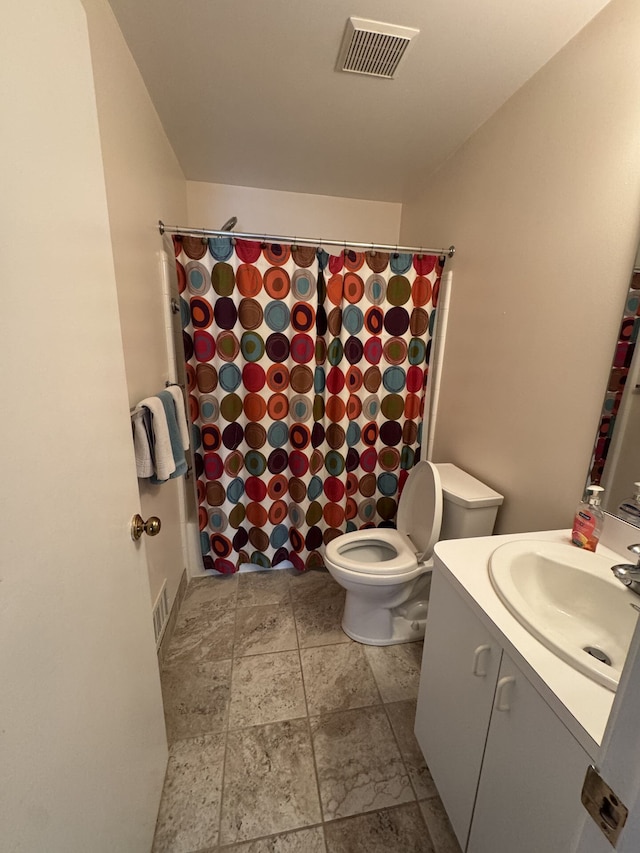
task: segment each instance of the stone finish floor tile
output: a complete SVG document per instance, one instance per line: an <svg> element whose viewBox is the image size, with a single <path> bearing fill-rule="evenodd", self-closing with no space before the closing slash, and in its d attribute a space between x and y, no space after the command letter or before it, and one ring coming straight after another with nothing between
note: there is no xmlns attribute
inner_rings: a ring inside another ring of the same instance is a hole
<svg viewBox="0 0 640 853"><path fill-rule="evenodd" d="M272 571L246 572L238 575L238 586L237 603L238 607L265 605L281 605L290 603L289 578L287 570L270 570Z"/></svg>
<svg viewBox="0 0 640 853"><path fill-rule="evenodd" d="M170 749L168 767L161 801L152 853L189 853L217 843L224 753L224 735L205 736L176 743Z"/></svg>
<svg viewBox="0 0 640 853"><path fill-rule="evenodd" d="M328 853L435 853L417 805L412 803L395 808L386 809L331 822L325 825L325 830Z"/></svg>
<svg viewBox="0 0 640 853"><path fill-rule="evenodd" d="M221 848L226 853L326 853L326 849L322 827L313 827L279 835Z"/></svg>
<svg viewBox="0 0 640 853"><path fill-rule="evenodd" d="M307 714L298 650L236 658L233 664L229 718L229 727L233 729L250 725L256 725L302 717Z"/></svg>
<svg viewBox="0 0 640 853"><path fill-rule="evenodd" d="M420 643L374 648L355 643L340 629L345 593L326 570L317 569L302 573L286 569L191 580L164 660L162 683L168 734L172 747L152 853L223 853L353 853L385 851L392 853L461 853L412 732L422 647ZM309 726L311 730L320 784L319 800ZM323 811L327 825L318 827ZM417 797L421 814L416 825Z"/></svg>
<svg viewBox="0 0 640 853"><path fill-rule="evenodd" d="M401 702L393 703L386 705L386 709L403 758L416 794L417 799L424 799L437 796L437 790L427 766L414 733L414 727L416 712L416 700L406 700Z"/></svg>
<svg viewBox="0 0 640 853"><path fill-rule="evenodd" d="M241 656L291 650L297 648L297 640L294 619L290 605L281 606L265 605L264 606L242 607L237 608L234 655Z"/></svg>
<svg viewBox="0 0 640 853"><path fill-rule="evenodd" d="M342 589L326 569L311 569L302 573L292 570L289 574L289 585L294 603L307 603L314 602L324 598L330 598Z"/></svg>
<svg viewBox="0 0 640 853"><path fill-rule="evenodd" d="M307 720L303 719L252 727L229 732L228 736L222 805L221 834L220 843L225 844L257 838L319 823L321 816Z"/></svg>
<svg viewBox="0 0 640 853"><path fill-rule="evenodd" d="M220 731L226 727L229 700L232 660L212 662L201 662L187 666L179 662L165 665L162 672L162 688L168 739L170 743L181 739L194 737L202 734Z"/></svg>
<svg viewBox="0 0 640 853"><path fill-rule="evenodd" d="M422 655L422 642L383 646L365 646L365 651L384 702L388 703L410 699L417 699Z"/></svg>
<svg viewBox="0 0 640 853"><path fill-rule="evenodd" d="M232 657L235 623L235 610L217 609L204 615L196 613L185 616L181 614L176 624L174 633L165 655L164 664L167 665L179 662L185 664L228 659Z"/></svg>
<svg viewBox="0 0 640 853"><path fill-rule="evenodd" d="M294 612L299 644L301 648L340 643L349 643L353 641L342 631L341 624L344 607L345 591L337 585L327 589L317 598L294 600Z"/></svg>
<svg viewBox="0 0 640 853"><path fill-rule="evenodd" d="M347 644L338 644L300 650L309 715L319 714L330 711L380 704L380 696L374 679L363 650L359 644L351 642Z"/></svg>
<svg viewBox="0 0 640 853"><path fill-rule="evenodd" d="M438 796L419 802L420 807L432 841L435 853L461 853L461 849L456 838L443 805Z"/></svg>
<svg viewBox="0 0 640 853"><path fill-rule="evenodd" d="M401 804L415 799L410 782L384 709L380 706L338 712L311 718L311 725L324 819L328 820Z"/></svg>
<svg viewBox="0 0 640 853"><path fill-rule="evenodd" d="M238 575L220 575L195 578L189 582L184 600L179 614L189 615L195 612L209 611L215 609L233 609L236 604L236 598L238 586Z"/></svg>

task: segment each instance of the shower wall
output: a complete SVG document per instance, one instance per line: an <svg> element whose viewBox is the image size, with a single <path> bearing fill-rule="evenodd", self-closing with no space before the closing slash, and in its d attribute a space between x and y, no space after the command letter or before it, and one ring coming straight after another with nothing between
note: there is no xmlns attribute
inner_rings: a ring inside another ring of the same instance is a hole
<svg viewBox="0 0 640 853"><path fill-rule="evenodd" d="M199 182L187 181L188 226L197 227L219 228L232 214L238 217L237 231L268 232L278 235L322 237L340 240L347 239L362 242L398 243L402 206L398 203L336 197Z"/></svg>

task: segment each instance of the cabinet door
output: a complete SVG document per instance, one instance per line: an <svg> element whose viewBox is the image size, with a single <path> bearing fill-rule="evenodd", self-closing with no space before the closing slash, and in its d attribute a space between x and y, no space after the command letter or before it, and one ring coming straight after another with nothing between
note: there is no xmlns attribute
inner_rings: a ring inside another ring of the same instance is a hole
<svg viewBox="0 0 640 853"><path fill-rule="evenodd" d="M432 584L427 622L415 728L417 738L457 837L463 849L466 845L488 729L502 651L485 628L447 581L436 572Z"/></svg>
<svg viewBox="0 0 640 853"><path fill-rule="evenodd" d="M544 851L567 851L571 849L572 836L582 811L580 795L585 773L591 759L508 656L504 652L482 770L467 853L495 853L499 851L517 851L521 853L540 853Z"/></svg>

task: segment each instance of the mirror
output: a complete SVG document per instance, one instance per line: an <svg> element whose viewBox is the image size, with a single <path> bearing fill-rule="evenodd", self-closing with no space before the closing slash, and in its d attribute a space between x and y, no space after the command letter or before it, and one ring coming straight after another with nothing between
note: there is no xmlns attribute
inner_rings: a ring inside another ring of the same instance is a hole
<svg viewBox="0 0 640 853"><path fill-rule="evenodd" d="M619 511L620 505L635 493L634 483L640 482L640 345L636 344L640 330L640 249L630 281L606 392L586 485L599 484L605 488L601 506L606 512L631 521L629 516ZM640 517L634 523L640 527Z"/></svg>

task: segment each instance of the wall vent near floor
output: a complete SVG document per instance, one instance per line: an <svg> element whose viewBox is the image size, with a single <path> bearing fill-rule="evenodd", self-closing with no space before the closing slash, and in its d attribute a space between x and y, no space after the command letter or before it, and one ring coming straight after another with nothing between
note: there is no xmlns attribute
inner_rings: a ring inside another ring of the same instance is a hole
<svg viewBox="0 0 640 853"><path fill-rule="evenodd" d="M370 75L390 79L394 77L401 61L406 55L412 39L419 33L418 29L388 24L354 17L350 17L347 22L337 61L336 70Z"/></svg>
<svg viewBox="0 0 640 853"><path fill-rule="evenodd" d="M153 608L153 622L156 647L158 647L162 638L169 616L168 594L165 580Z"/></svg>

